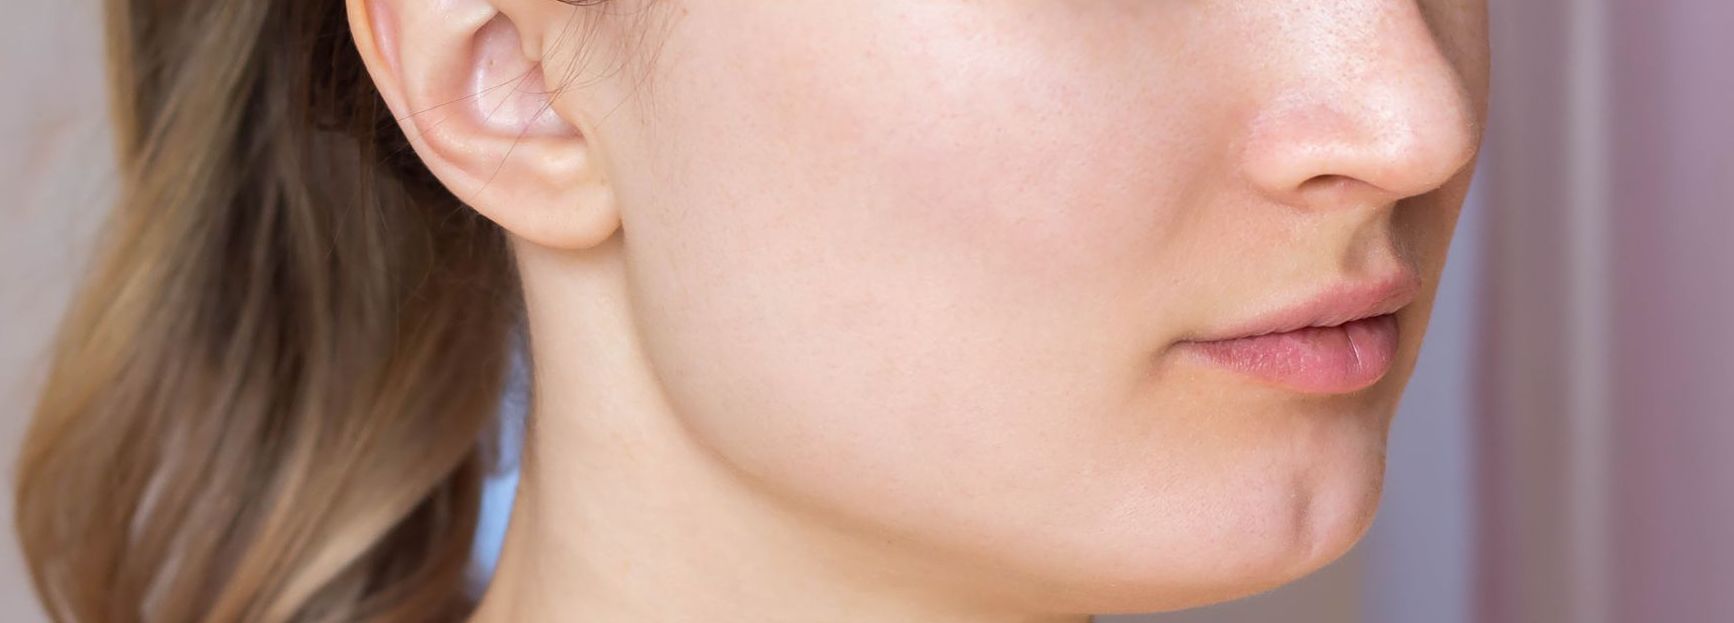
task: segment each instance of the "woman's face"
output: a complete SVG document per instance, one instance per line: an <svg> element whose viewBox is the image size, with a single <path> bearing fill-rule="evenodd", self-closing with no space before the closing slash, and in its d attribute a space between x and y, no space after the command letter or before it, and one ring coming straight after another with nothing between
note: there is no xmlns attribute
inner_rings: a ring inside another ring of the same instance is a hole
<svg viewBox="0 0 1734 623"><path fill-rule="evenodd" d="M630 296L647 355L678 417L723 460L821 516L908 542L956 564L1045 586L1044 603L1100 612L1144 608L1168 595L1233 597L1291 580L1341 555L1368 527L1380 492L1387 428L1414 363L1478 144L1488 78L1483 0L681 0L671 5L651 63L632 104L617 107L592 131L620 209ZM1195 341L1343 321L1381 301L1401 304L1393 345L1379 328L1204 345ZM1297 316L1271 316L1323 296L1325 308ZM580 95L555 101L563 115L596 103Z"/></svg>

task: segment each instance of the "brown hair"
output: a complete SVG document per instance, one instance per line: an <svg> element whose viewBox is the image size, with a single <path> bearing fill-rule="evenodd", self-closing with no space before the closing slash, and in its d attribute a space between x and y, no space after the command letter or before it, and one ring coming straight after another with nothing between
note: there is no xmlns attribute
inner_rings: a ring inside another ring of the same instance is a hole
<svg viewBox="0 0 1734 623"><path fill-rule="evenodd" d="M420 164L375 90L351 39L343 0L107 0L111 77L122 191L92 271L58 335L51 369L17 468L16 524L37 590L56 621L436 621L466 617L472 605L463 585L495 411L522 311L507 236L451 196Z"/></svg>

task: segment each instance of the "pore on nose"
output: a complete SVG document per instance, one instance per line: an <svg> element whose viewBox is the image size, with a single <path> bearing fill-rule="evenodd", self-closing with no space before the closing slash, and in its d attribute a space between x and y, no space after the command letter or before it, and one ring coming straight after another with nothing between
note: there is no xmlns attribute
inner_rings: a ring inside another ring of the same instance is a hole
<svg viewBox="0 0 1734 623"><path fill-rule="evenodd" d="M1403 1L1382 19L1368 21L1366 27L1290 31L1291 42L1282 49L1298 68L1272 83L1282 85L1268 97L1251 124L1243 164L1246 176L1260 192L1282 203L1313 210L1385 204L1434 190L1447 182L1474 158L1478 134L1466 85L1440 49L1414 2Z"/></svg>

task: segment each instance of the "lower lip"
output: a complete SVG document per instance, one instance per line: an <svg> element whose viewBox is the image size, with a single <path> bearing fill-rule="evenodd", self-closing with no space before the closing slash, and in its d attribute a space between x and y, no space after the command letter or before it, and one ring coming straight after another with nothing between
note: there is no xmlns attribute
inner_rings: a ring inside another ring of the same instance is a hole
<svg viewBox="0 0 1734 623"><path fill-rule="evenodd" d="M1388 373L1395 358L1399 333L1396 316L1387 314L1330 327L1311 327L1293 331L1229 340L1185 343L1210 363L1295 391L1312 394L1339 394L1355 392L1373 386Z"/></svg>

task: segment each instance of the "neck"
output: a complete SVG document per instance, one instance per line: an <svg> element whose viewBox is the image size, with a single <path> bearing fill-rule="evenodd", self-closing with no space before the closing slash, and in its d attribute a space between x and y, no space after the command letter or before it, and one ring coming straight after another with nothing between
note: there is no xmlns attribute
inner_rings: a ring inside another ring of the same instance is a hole
<svg viewBox="0 0 1734 623"><path fill-rule="evenodd" d="M1017 599L917 549L785 499L699 444L671 413L635 337L618 258L617 245L588 258L548 257L535 250L520 250L530 317L535 372L533 413L522 458L519 490L495 576L472 622L744 620L807 621L1088 622L1087 615L1038 615L1009 606ZM559 311L558 317L539 318L537 312Z"/></svg>

